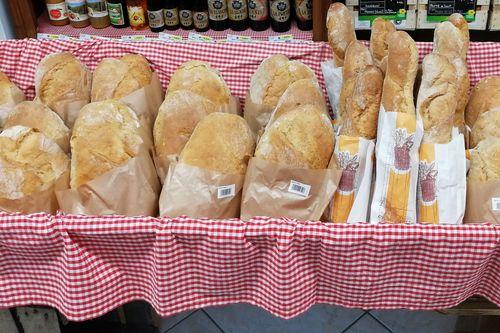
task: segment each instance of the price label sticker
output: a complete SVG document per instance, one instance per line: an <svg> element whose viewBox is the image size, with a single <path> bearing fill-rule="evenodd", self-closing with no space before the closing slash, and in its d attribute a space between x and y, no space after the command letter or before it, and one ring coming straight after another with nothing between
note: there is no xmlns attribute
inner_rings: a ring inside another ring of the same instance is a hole
<svg viewBox="0 0 500 333"><path fill-rule="evenodd" d="M141 42L146 41L149 39L144 35L125 35L121 37L121 41L128 42Z"/></svg>
<svg viewBox="0 0 500 333"><path fill-rule="evenodd" d="M195 33L191 32L188 36L188 40L192 41L201 42L214 42L214 39L211 37Z"/></svg>
<svg viewBox="0 0 500 333"><path fill-rule="evenodd" d="M38 33L37 35L37 39L44 40L67 40L65 41L72 40L72 38L71 37L66 35L52 34Z"/></svg>
<svg viewBox="0 0 500 333"><path fill-rule="evenodd" d="M218 187L217 190L217 197L218 199L222 199L232 197L236 196L235 195L235 184L231 184L233 185L222 186Z"/></svg>
<svg viewBox="0 0 500 333"><path fill-rule="evenodd" d="M293 180L292 179L289 185L288 192L291 193L296 194L303 197L307 197L309 194L312 186Z"/></svg>
<svg viewBox="0 0 500 333"><path fill-rule="evenodd" d="M183 39L182 36L174 35L162 32L160 32L159 35L159 39L166 42L182 42Z"/></svg>
<svg viewBox="0 0 500 333"><path fill-rule="evenodd" d="M230 42L252 42L252 38L249 36L245 36L229 34L227 36L227 41Z"/></svg>
<svg viewBox="0 0 500 333"><path fill-rule="evenodd" d="M284 34L286 35L269 36L268 40L271 42L291 42L295 39L294 38L292 34Z"/></svg>
<svg viewBox="0 0 500 333"><path fill-rule="evenodd" d="M500 197L496 197L491 199L492 203L492 210L495 211L500 211Z"/></svg>

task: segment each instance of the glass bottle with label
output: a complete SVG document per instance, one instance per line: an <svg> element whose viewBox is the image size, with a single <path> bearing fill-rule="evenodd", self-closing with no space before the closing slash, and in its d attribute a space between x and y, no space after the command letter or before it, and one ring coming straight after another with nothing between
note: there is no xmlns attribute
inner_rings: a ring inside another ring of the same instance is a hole
<svg viewBox="0 0 500 333"><path fill-rule="evenodd" d="M64 0L46 0L47 11L50 23L55 26L63 26L69 24L70 22L68 18L68 14L66 4Z"/></svg>
<svg viewBox="0 0 500 333"><path fill-rule="evenodd" d="M313 26L312 21L312 0L295 0L295 9L296 19L297 25L300 30L312 30Z"/></svg>
<svg viewBox="0 0 500 333"><path fill-rule="evenodd" d="M89 26L90 24L89 16L88 15L86 2L83 0L66 0L66 4L68 11L68 15L71 25L75 28L83 28Z"/></svg>
<svg viewBox="0 0 500 333"><path fill-rule="evenodd" d="M227 4L228 10L228 15L230 24L230 28L235 31L242 31L248 28L248 15L247 0L228 0Z"/></svg>
<svg viewBox="0 0 500 333"><path fill-rule="evenodd" d="M252 30L257 31L261 31L265 30L269 28L269 8L267 0L248 0L248 7L250 26Z"/></svg>
<svg viewBox="0 0 500 333"><path fill-rule="evenodd" d="M127 8L130 25L132 29L137 30L143 30L148 28L147 7L146 0L127 0Z"/></svg>
<svg viewBox="0 0 500 333"><path fill-rule="evenodd" d="M200 32L204 32L208 30L209 28L209 21L208 8L207 1L205 0L194 0L193 11L193 20L194 26L196 31Z"/></svg>
<svg viewBox="0 0 500 333"><path fill-rule="evenodd" d="M185 30L189 30L193 29L193 19L192 4L192 0L181 0L179 4L179 14L180 24L181 28Z"/></svg>
<svg viewBox="0 0 500 333"><path fill-rule="evenodd" d="M126 6L126 0L107 0L108 11L110 19L111 25L115 28L122 29L120 28L125 28L129 26L129 22L128 17Z"/></svg>
<svg viewBox="0 0 500 333"><path fill-rule="evenodd" d="M148 18L150 30L153 32L160 32L165 29L165 25L163 9L163 5L161 0L148 0L147 4Z"/></svg>
<svg viewBox="0 0 500 333"><path fill-rule="evenodd" d="M285 32L289 30L291 25L291 15L290 5L291 5L289 0L270 0L270 6L271 26L274 32Z"/></svg>
<svg viewBox="0 0 500 333"><path fill-rule="evenodd" d="M90 18L90 22L93 28L100 29L107 28L110 24L110 20L106 4L106 0L86 0L87 4L88 14Z"/></svg>
<svg viewBox="0 0 500 333"><path fill-rule="evenodd" d="M209 17L210 27L212 30L219 31L226 30L228 22L228 16L226 0L208 0L208 5Z"/></svg>
<svg viewBox="0 0 500 333"><path fill-rule="evenodd" d="M164 16L166 28L168 30L174 30L178 29L180 24L179 19L178 5L177 0L164 0Z"/></svg>

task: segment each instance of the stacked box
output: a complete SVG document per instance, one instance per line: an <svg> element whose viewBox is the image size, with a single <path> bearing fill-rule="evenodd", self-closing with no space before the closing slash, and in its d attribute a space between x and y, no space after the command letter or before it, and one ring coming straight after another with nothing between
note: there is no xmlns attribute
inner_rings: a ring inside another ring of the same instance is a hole
<svg viewBox="0 0 500 333"><path fill-rule="evenodd" d="M494 0L492 4L492 8L490 13L489 26L489 30L495 31L499 31L500 29L500 0Z"/></svg>
<svg viewBox="0 0 500 333"><path fill-rule="evenodd" d="M457 12L463 15L469 23L469 30L486 30L488 19L488 13L490 0L418 0L417 29L433 29L440 22L447 20L447 17L453 13Z"/></svg>
<svg viewBox="0 0 500 333"><path fill-rule="evenodd" d="M382 17L392 21L399 30L415 30L416 24L417 0L346 0L346 5L352 13L356 30L369 30L371 27L371 22L377 17Z"/></svg>

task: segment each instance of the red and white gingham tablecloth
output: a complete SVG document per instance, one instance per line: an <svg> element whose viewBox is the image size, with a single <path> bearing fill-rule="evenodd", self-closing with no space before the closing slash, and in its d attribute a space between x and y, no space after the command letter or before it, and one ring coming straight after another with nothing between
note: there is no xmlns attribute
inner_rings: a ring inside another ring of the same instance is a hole
<svg viewBox="0 0 500 333"><path fill-rule="evenodd" d="M71 320L87 320L101 315L129 301L141 299L150 303L159 314L164 316L199 307L244 302L259 306L280 317L289 318L300 314L316 303L329 303L358 308L388 308L435 309L451 307L473 295L483 295L500 306L500 226L486 225L444 226L414 225L338 225L277 219L260 218L245 222L234 220L219 221L182 218L173 219L108 217L85 217L38 214L30 216L0 213L0 308L35 304L55 307ZM263 57L278 52L303 61L315 70L321 82L320 62L330 58L330 51L325 44L277 44L133 43L98 41L92 43L24 40L0 42L0 68L33 98L33 75L37 63L46 54L57 51L71 51L93 69L99 60L107 56L118 56L126 52L137 52L149 57L165 86L174 69L188 59L207 60L220 70L235 95L243 97L249 84L249 78ZM468 61L473 84L486 75L500 75L500 43L472 43ZM430 51L430 44L418 44L422 54Z"/></svg>

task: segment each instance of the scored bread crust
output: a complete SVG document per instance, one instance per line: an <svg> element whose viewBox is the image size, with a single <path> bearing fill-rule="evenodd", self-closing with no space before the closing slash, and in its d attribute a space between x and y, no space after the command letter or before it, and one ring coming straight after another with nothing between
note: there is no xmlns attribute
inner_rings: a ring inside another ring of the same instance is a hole
<svg viewBox="0 0 500 333"><path fill-rule="evenodd" d="M460 58L464 60L466 59L467 52L468 48L468 42L464 38L463 32L452 23L453 22L445 21L438 24L435 29L434 34L433 52L440 54L449 58Z"/></svg>
<svg viewBox="0 0 500 333"><path fill-rule="evenodd" d="M477 119L471 131L470 142L470 146L473 148L480 142L485 139L491 137L495 137L500 138L500 106L495 108L481 114Z"/></svg>
<svg viewBox="0 0 500 333"><path fill-rule="evenodd" d="M250 85L250 97L251 101L255 104L262 104L268 88L273 78L278 70L283 66L289 62L289 59L285 56L281 54L275 54L264 59L259 65L257 69L251 78Z"/></svg>
<svg viewBox="0 0 500 333"><path fill-rule="evenodd" d="M396 28L392 22L384 19L380 17L377 17L372 24L370 40L370 50L373 57L375 63L379 68L383 67L387 65L383 59L387 57L388 51L387 36L391 33L396 31Z"/></svg>
<svg viewBox="0 0 500 333"><path fill-rule="evenodd" d="M490 137L478 143L476 147L470 151L470 167L467 179L470 181L481 181L500 180L500 138L494 138Z"/></svg>
<svg viewBox="0 0 500 333"><path fill-rule="evenodd" d="M17 87L1 70L0 72L0 105L11 104L16 104L21 102L25 100L25 96L22 90Z"/></svg>
<svg viewBox="0 0 500 333"><path fill-rule="evenodd" d="M344 62L346 49L352 41L356 41L356 36L353 21L349 11L347 7L341 3L338 2L331 4L327 12L326 25L328 33L328 42L332 49L336 67L342 67Z"/></svg>
<svg viewBox="0 0 500 333"><path fill-rule="evenodd" d="M460 30L464 43L465 49L465 55L466 55L469 49L470 39L469 28L468 23L462 15L458 13L454 13L448 17L448 21L450 22L456 27Z"/></svg>
<svg viewBox="0 0 500 333"><path fill-rule="evenodd" d="M465 113L466 124L471 128L473 127L475 122L479 115L492 109L500 106L500 76L489 76L491 77L486 77L480 80L472 90L470 96Z"/></svg>

